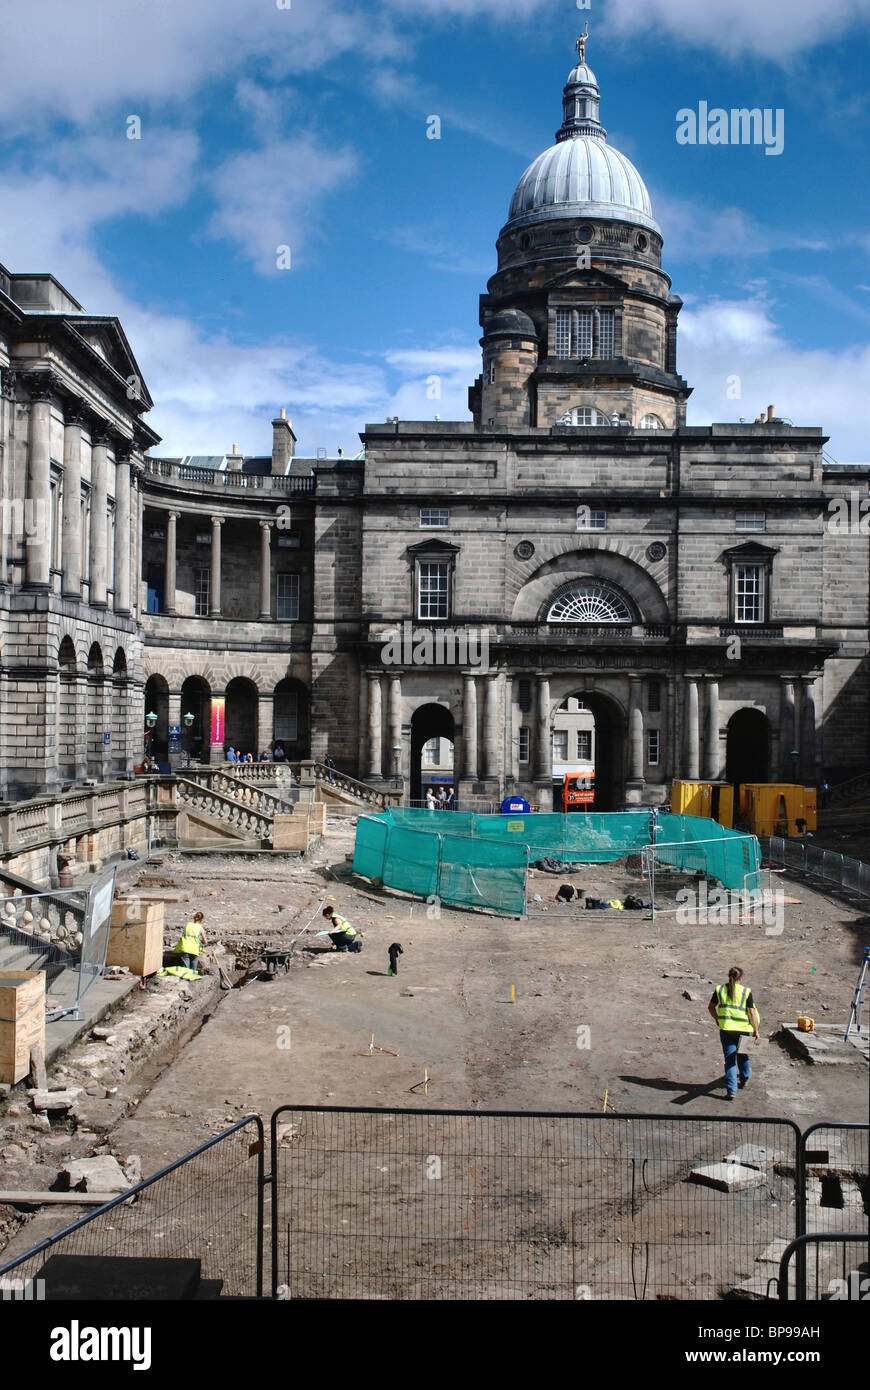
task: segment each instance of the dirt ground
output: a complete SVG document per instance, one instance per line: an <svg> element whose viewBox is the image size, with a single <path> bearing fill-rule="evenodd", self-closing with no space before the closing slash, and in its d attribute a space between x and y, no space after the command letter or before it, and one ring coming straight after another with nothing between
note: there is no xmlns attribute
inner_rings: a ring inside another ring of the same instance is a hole
<svg viewBox="0 0 870 1390"><path fill-rule="evenodd" d="M734 962L742 967L762 1015L762 1042L751 1047L754 1078L727 1113L790 1118L800 1123L867 1118L866 1065L820 1067L797 1062L770 1036L804 1012L826 1022L846 1022L864 946L870 942L870 918L800 884L787 886L782 935L766 935L764 924L680 925L672 911L650 922L642 912L596 911L551 902L561 878L535 871L529 884L530 912L525 921L442 908L433 920L425 905L353 879L346 857L352 851L354 824L333 821L320 863L247 866L220 858L165 859L165 876L203 908L209 934L229 943L287 944L326 899L365 935L361 954L339 954L313 935L320 918L296 946L290 971L226 994L216 1013L142 1102L123 1142L142 1156L145 1173L203 1139L216 1118L255 1110L264 1115L283 1103L602 1111L604 1100L619 1113L725 1113L718 1031L706 1011L710 993ZM566 877L593 897L647 890L624 866L589 866ZM389 978L387 947L396 940L404 946L397 977ZM180 925L188 905L168 904L168 921ZM428 1097L413 1089L422 1081L429 1070ZM381 1051L368 1052L372 1033Z"/></svg>

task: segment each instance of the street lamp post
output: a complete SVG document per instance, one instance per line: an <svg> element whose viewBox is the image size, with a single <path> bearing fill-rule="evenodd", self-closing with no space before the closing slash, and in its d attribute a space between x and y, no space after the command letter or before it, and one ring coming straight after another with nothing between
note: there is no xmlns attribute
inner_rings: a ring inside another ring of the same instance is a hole
<svg viewBox="0 0 870 1390"><path fill-rule="evenodd" d="M188 768L192 765L191 734L192 727L195 721L195 715L190 712L183 714L183 721L188 733L187 744L187 764Z"/></svg>
<svg viewBox="0 0 870 1390"><path fill-rule="evenodd" d="M400 770L400 761L402 750L402 745L398 743L393 745L394 769L394 784L398 789L401 785Z"/></svg>
<svg viewBox="0 0 870 1390"><path fill-rule="evenodd" d="M145 747L147 756L152 756L153 738L153 731L158 721L158 715L152 711L148 711L145 717L146 726Z"/></svg>

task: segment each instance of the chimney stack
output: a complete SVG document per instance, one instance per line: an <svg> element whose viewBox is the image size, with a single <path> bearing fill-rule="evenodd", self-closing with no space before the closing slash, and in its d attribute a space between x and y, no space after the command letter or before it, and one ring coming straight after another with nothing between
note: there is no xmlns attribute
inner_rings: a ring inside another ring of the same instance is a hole
<svg viewBox="0 0 870 1390"><path fill-rule="evenodd" d="M767 422L773 422L775 418L775 406L771 404L767 409Z"/></svg>
<svg viewBox="0 0 870 1390"><path fill-rule="evenodd" d="M271 470L273 475L284 475L289 471L290 465L295 453L296 437L292 428L292 421L286 417L286 408L281 408L280 416L272 421L273 431L272 463Z"/></svg>

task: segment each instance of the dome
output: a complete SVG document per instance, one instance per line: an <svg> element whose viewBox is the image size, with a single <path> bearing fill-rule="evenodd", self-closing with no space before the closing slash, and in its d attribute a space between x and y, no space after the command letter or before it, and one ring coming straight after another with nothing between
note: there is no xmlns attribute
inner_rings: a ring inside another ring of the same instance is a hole
<svg viewBox="0 0 870 1390"><path fill-rule="evenodd" d="M505 232L543 221L562 218L591 218L627 221L661 234L653 217L650 197L642 178L630 160L607 142L606 131L598 119L600 95L596 75L585 63L585 38L577 43L581 61L571 70L563 94L563 123L556 135L556 143L539 155L523 174L513 194Z"/></svg>
<svg viewBox="0 0 870 1390"><path fill-rule="evenodd" d="M512 198L506 231L545 220L569 217L589 217L628 221L661 232L653 217L650 197L642 178L629 159L604 141L594 136L578 135L555 144L538 156L522 175Z"/></svg>
<svg viewBox="0 0 870 1390"><path fill-rule="evenodd" d="M517 335L537 339L538 333L533 320L521 310L513 309L507 309L497 313L487 322L484 335L488 338L502 334Z"/></svg>

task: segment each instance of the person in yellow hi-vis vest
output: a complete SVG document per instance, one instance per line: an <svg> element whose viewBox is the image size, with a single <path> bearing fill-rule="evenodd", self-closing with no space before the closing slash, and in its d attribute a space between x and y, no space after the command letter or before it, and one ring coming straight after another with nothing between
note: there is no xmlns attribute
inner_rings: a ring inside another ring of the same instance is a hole
<svg viewBox="0 0 870 1390"><path fill-rule="evenodd" d="M752 1034L757 1045L759 1041L760 1016L754 1005L752 991L741 984L744 972L736 966L729 970L728 983L716 987L708 1005L708 1011L717 1022L725 1061L725 1077L729 1101L733 1101L738 1088L743 1089L749 1083L751 1071L749 1055L739 1052L742 1036Z"/></svg>
<svg viewBox="0 0 870 1390"><path fill-rule="evenodd" d="M347 919L343 918L331 907L327 906L323 910L322 916L329 919L333 929L328 933L333 944L337 950L342 951L359 952L362 948L362 941L356 930Z"/></svg>
<svg viewBox="0 0 870 1390"><path fill-rule="evenodd" d="M199 955L202 947L208 944L202 924L204 915L201 911L197 911L190 920L186 922L182 936L175 948L176 954L180 956L183 967L187 969L196 970Z"/></svg>

